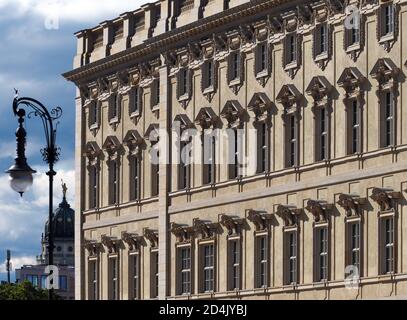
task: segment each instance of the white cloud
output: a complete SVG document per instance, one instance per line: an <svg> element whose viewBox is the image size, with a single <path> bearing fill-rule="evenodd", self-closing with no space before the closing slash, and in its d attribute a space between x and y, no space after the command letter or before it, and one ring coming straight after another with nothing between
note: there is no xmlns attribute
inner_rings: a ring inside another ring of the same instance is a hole
<svg viewBox="0 0 407 320"><path fill-rule="evenodd" d="M32 13L39 15L43 17L52 19L53 17L57 17L61 20L80 22L99 22L105 19L111 19L122 13L134 10L138 8L143 4L152 1L140 0L135 0L131 1L127 0L112 0L108 1L92 0L50 0L46 1L40 0L0 0L0 8L13 5L16 9L14 14L19 15L25 15Z"/></svg>
<svg viewBox="0 0 407 320"><path fill-rule="evenodd" d="M11 260L12 266L12 270L18 269L22 267L20 266L27 265L32 265L36 263L36 258L31 256L27 256L13 257L12 255ZM0 273L5 273L7 272L6 267L6 261L4 261L4 262L0 264Z"/></svg>

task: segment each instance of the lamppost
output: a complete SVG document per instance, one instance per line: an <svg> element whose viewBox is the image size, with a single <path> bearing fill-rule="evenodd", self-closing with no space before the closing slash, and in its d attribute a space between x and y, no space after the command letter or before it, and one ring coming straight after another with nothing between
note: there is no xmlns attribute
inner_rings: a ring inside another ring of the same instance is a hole
<svg viewBox="0 0 407 320"><path fill-rule="evenodd" d="M17 155L15 159L15 163L5 172L9 174L11 188L20 194L21 198L33 182L33 175L36 171L29 166L25 155L26 131L23 125L25 120L26 112L22 105L31 110L26 117L30 118L35 115L41 119L45 134L46 142L46 147L41 150L42 157L49 167L47 174L49 178L49 204L48 231L46 236L48 241L48 265L52 271L54 246L52 216L53 218L53 180L56 173L54 170L54 164L58 161L60 150L56 145L56 125L54 128L54 122L62 116L62 109L59 107L54 108L49 112L47 108L41 103L34 99L26 97L19 98L17 89L13 102L13 109L14 115L18 117L18 121L19 125L16 132L17 151ZM51 301L53 294L52 286L49 292L49 298Z"/></svg>

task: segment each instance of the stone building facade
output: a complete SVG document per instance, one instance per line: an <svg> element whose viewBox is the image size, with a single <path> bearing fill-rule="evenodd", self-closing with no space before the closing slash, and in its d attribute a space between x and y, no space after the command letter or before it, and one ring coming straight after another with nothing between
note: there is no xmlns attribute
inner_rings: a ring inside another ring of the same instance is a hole
<svg viewBox="0 0 407 320"><path fill-rule="evenodd" d="M78 41L73 70L63 75L77 85L76 108L76 231L75 235L76 299L93 299L364 299L407 295L406 210L407 131L402 124L407 112L402 106L407 97L406 73L407 47L406 36L407 0L325 0L321 1L265 0L248 1L242 0L161 0L76 34ZM219 129L221 133L213 136L206 150L204 142L195 144L187 156L194 155L192 163L181 160L179 151L204 132L214 132ZM195 135L170 135L176 120L182 133L193 131ZM203 163L196 160L205 157L210 160ZM253 131L256 143L249 139ZM223 139L225 131L233 133Z"/></svg>

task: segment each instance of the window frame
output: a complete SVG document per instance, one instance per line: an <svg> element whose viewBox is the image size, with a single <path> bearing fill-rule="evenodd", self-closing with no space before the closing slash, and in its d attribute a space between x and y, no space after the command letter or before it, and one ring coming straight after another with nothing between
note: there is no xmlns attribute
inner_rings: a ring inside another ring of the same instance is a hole
<svg viewBox="0 0 407 320"><path fill-rule="evenodd" d="M100 278L99 269L99 259L97 258L89 258L88 261L88 299L91 300L98 300L100 299L99 292L99 276ZM94 268L91 269L91 266L94 266Z"/></svg>
<svg viewBox="0 0 407 320"><path fill-rule="evenodd" d="M390 147L395 145L396 141L396 103L394 93L392 90L388 89L380 92L380 121L379 125L380 129L380 139L379 144L381 148L385 148Z"/></svg>
<svg viewBox="0 0 407 320"><path fill-rule="evenodd" d="M318 283L323 282L328 282L330 279L330 229L328 223L323 222L318 224L314 223L314 282ZM323 239L321 236L321 231L324 231L325 235ZM323 260L324 264L321 264Z"/></svg>
<svg viewBox="0 0 407 320"><path fill-rule="evenodd" d="M261 233L255 234L255 268L254 287L258 289L263 288L263 289L269 287L270 283L269 281L270 275L269 266L270 268L270 256L269 249L270 251L269 239L269 235L265 232ZM264 242L265 247L262 247L262 241ZM263 251L265 255L263 258L262 253ZM262 271L264 267L264 277Z"/></svg>
<svg viewBox="0 0 407 320"><path fill-rule="evenodd" d="M153 299L157 299L159 295L159 252L158 248L151 248L150 253L150 298Z"/></svg>
<svg viewBox="0 0 407 320"><path fill-rule="evenodd" d="M130 291L129 294L129 298L133 299L134 300L140 300L141 298L141 254L140 249L138 249L131 252L129 252L129 261L130 259L129 268L129 287Z"/></svg>
<svg viewBox="0 0 407 320"><path fill-rule="evenodd" d="M216 253L217 255L216 245L215 241L211 240L212 241L203 241L199 243L199 264L200 268L199 283L200 283L199 290L200 293L212 293L216 291ZM206 265L205 248L212 247L212 260L209 258L207 258L213 262L209 265ZM213 276L207 279L206 276L208 273Z"/></svg>
<svg viewBox="0 0 407 320"><path fill-rule="evenodd" d="M227 287L228 291L236 291L242 289L242 270L241 266L242 262L242 245L240 236L236 237L228 237L227 242L227 253L228 251L227 260Z"/></svg>
<svg viewBox="0 0 407 320"><path fill-rule="evenodd" d="M117 254L113 255L108 256L108 273L109 279L108 286L109 300L119 300L120 298L119 283L120 279L119 258Z"/></svg>
<svg viewBox="0 0 407 320"><path fill-rule="evenodd" d="M189 295L193 294L193 252L191 243L186 244L181 244L177 245L176 249L177 253L177 285L176 287L177 291L177 295ZM189 257L184 258L183 254L184 250L189 251ZM184 260L189 260L189 269L186 265L184 269ZM189 286L187 281L186 280L184 284L184 277L185 273L189 278ZM183 290L187 289L188 285L190 290Z"/></svg>
<svg viewBox="0 0 407 320"><path fill-rule="evenodd" d="M299 277L298 251L299 231L297 227L285 227L283 231L284 242L283 246L285 247L283 252L284 256L284 263L283 267L284 273L283 280L284 278L284 285L288 286L297 285L299 282L298 276ZM292 245L291 240L294 239L294 245ZM294 251L292 254L291 248L294 247ZM293 260L293 264L291 263Z"/></svg>

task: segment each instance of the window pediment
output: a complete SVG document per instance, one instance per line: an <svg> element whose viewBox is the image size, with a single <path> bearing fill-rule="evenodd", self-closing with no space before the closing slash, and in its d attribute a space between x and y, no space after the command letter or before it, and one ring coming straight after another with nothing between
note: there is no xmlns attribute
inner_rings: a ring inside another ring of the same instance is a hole
<svg viewBox="0 0 407 320"><path fill-rule="evenodd" d="M159 124L155 123L151 123L153 124L150 124L146 131L144 135L144 138L149 141L154 142L158 140L159 136Z"/></svg>
<svg viewBox="0 0 407 320"><path fill-rule="evenodd" d="M269 214L263 211L260 211L252 209L248 211L248 217L247 215L248 220L252 222L255 225L256 231L264 231L268 230L270 222L272 218L272 214Z"/></svg>
<svg viewBox="0 0 407 320"><path fill-rule="evenodd" d="M193 226L196 234L197 234L201 235L201 239L205 239L212 238L219 227L219 223L214 223L210 221L205 221L198 218L193 219Z"/></svg>
<svg viewBox="0 0 407 320"><path fill-rule="evenodd" d="M93 141L91 141L86 143L84 155L87 156L90 161L92 161L98 159L101 154L101 150L97 143Z"/></svg>
<svg viewBox="0 0 407 320"><path fill-rule="evenodd" d="M116 136L108 136L105 140L105 141L102 147L105 152L110 156L108 157L112 157L116 154L118 154L122 146L120 142Z"/></svg>
<svg viewBox="0 0 407 320"><path fill-rule="evenodd" d="M144 228L143 233L144 237L149 241L152 248L154 248L158 247L158 231L147 228Z"/></svg>
<svg viewBox="0 0 407 320"><path fill-rule="evenodd" d="M186 114L179 114L175 116L174 121L175 122L179 122L181 131L195 127L194 126L194 125Z"/></svg>
<svg viewBox="0 0 407 320"><path fill-rule="evenodd" d="M220 217L220 224L225 227L228 231L228 235L236 235L240 234L242 225L243 225L244 221L244 219L238 217L222 214Z"/></svg>
<svg viewBox="0 0 407 320"><path fill-rule="evenodd" d="M400 71L391 59L387 58L380 58L376 63L372 69L370 73L371 76L378 81L379 85L379 89L383 89L397 82L398 75Z"/></svg>
<svg viewBox="0 0 407 320"><path fill-rule="evenodd" d="M358 96L362 91L362 86L366 79L357 68L353 67L348 67L343 71L337 82L338 85L344 89L346 98L349 98L355 95Z"/></svg>
<svg viewBox="0 0 407 320"><path fill-rule="evenodd" d="M230 100L228 101L227 101L224 107L221 112L221 116L226 119L229 125L229 127L233 127L233 128L241 126L241 125L243 121L244 110L241 106L239 102L236 100Z"/></svg>
<svg viewBox="0 0 407 320"><path fill-rule="evenodd" d="M264 121L267 119L269 111L270 111L272 103L271 101L265 93L261 92L257 93L255 93L251 99L248 105L248 110L252 111L255 115L256 121Z"/></svg>
<svg viewBox="0 0 407 320"><path fill-rule="evenodd" d="M323 76L314 76L306 89L306 93L312 97L314 101L314 105L315 107L319 106L323 106L327 104L330 97L330 94L332 90L332 86L327 79Z"/></svg>
<svg viewBox="0 0 407 320"><path fill-rule="evenodd" d="M95 240L91 240L85 239L82 244L84 248L88 251L90 257L91 256L96 256L99 252L102 246L101 243Z"/></svg>
<svg viewBox="0 0 407 320"><path fill-rule="evenodd" d="M289 205L278 205L277 209L276 214L283 218L286 227L292 226L296 226L297 224L298 216L302 211L301 209L297 209L297 207Z"/></svg>
<svg viewBox="0 0 407 320"><path fill-rule="evenodd" d="M171 233L172 233L176 236L178 244L179 243L185 243L191 241L191 240L195 233L195 229L193 226L183 225L175 223L171 223Z"/></svg>
<svg viewBox="0 0 407 320"><path fill-rule="evenodd" d="M285 113L291 113L297 111L300 104L300 101L302 97L301 93L298 90L294 85L290 84L283 86L276 98L278 102L282 104L285 110Z"/></svg>
<svg viewBox="0 0 407 320"><path fill-rule="evenodd" d="M394 209L393 199L398 199L400 198L400 194L399 192L395 192L391 189L385 188L373 188L372 191L370 198L378 204L380 208L380 211L388 211Z"/></svg>
<svg viewBox="0 0 407 320"><path fill-rule="evenodd" d="M212 108L208 107L204 107L199 110L199 111L195 120L195 122L197 125L201 126L202 129L207 129L211 127L215 127L218 120L218 117L215 113Z"/></svg>
<svg viewBox="0 0 407 320"><path fill-rule="evenodd" d="M108 253L117 253L118 251L118 247L121 240L121 239L112 236L102 235L101 238L101 243L108 251Z"/></svg>
<svg viewBox="0 0 407 320"><path fill-rule="evenodd" d="M327 203L326 201L320 200L313 200L311 199L307 201L307 204L306 209L310 212L312 213L315 222L326 222L328 219L328 212L331 208L332 210L332 205Z"/></svg>
<svg viewBox="0 0 407 320"><path fill-rule="evenodd" d="M142 237L140 236L136 233L123 231L121 234L121 240L128 245L130 251L132 251L138 248L140 245L142 241Z"/></svg>
<svg viewBox="0 0 407 320"><path fill-rule="evenodd" d="M347 194L341 193L337 202L337 204L340 206L344 209L345 209L346 215L347 217L358 216L360 215L360 206L364 203L364 199L359 197L358 195L351 194Z"/></svg>
<svg viewBox="0 0 407 320"><path fill-rule="evenodd" d="M129 130L123 140L123 143L125 143L129 149L129 150L132 154L136 154L139 153L140 150L142 145L144 144L144 140L138 132L137 130Z"/></svg>

